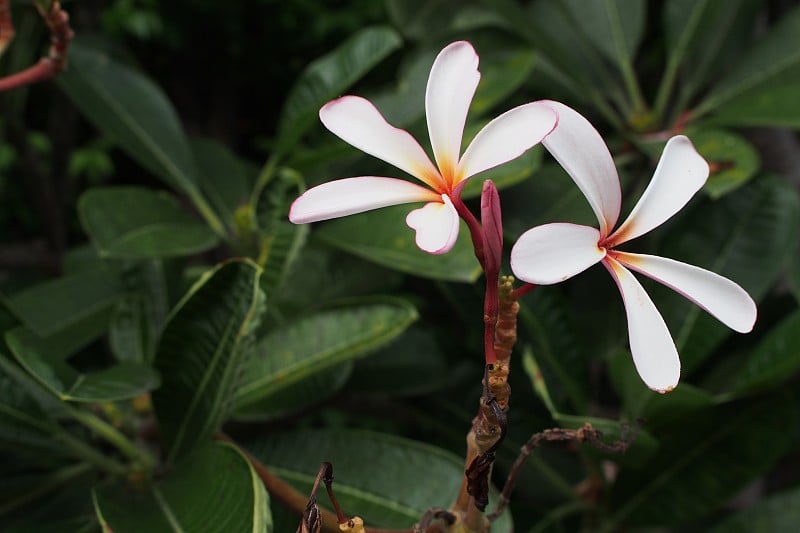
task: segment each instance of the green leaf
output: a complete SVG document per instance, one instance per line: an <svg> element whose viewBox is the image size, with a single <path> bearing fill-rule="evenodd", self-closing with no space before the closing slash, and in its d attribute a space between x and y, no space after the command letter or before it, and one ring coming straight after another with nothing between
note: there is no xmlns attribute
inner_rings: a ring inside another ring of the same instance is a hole
<svg viewBox="0 0 800 533"><path fill-rule="evenodd" d="M221 230L219 222L210 211L196 184L196 170L188 142L174 108L161 90L148 78L129 67L116 62L108 53L92 49L75 42L69 49L69 68L57 78L57 82L82 112L123 150L144 167L190 197L217 231Z"/></svg>
<svg viewBox="0 0 800 533"><path fill-rule="evenodd" d="M267 533L273 530L268 496L260 479L244 456L231 444L215 443L204 446L183 459L162 479L148 487L138 490L123 486L101 487L93 491L96 515L104 531L119 533L133 532L176 533L198 531L218 531Z"/></svg>
<svg viewBox="0 0 800 533"><path fill-rule="evenodd" d="M784 428L793 426L796 415L794 405L782 395L754 402L740 402L714 407L681 419L660 429L654 436L660 441L659 451L644 468L622 470L613 488L612 503L615 510L611 524L644 525L676 525L707 515L772 466L791 444L791 434Z"/></svg>
<svg viewBox="0 0 800 533"><path fill-rule="evenodd" d="M459 238L452 250L445 254L435 255L424 252L416 246L414 232L405 224L405 218L413 207L400 205L389 207L340 219L327 223L316 232L316 236L327 244L354 254L362 258L396 270L426 278L470 283L476 280L481 271L473 251L468 231L462 222Z"/></svg>
<svg viewBox="0 0 800 533"><path fill-rule="evenodd" d="M800 7L795 7L792 11L782 17L775 26L740 59L736 63L735 67L724 77L718 83L696 110L697 114L716 109L721 113L734 114L738 108L734 106L736 97L746 94L751 98L757 98L760 91L770 92L790 80L795 87L800 80L800 49L796 45L798 32L800 32ZM786 112L783 101L778 101L772 98L775 113Z"/></svg>
<svg viewBox="0 0 800 533"><path fill-rule="evenodd" d="M800 488L795 487L787 491L772 495L757 502L750 507L734 514L712 529L709 533L751 533L786 532L800 530Z"/></svg>
<svg viewBox="0 0 800 533"><path fill-rule="evenodd" d="M440 37L451 29L452 22L463 9L462 5L446 0L386 0L386 10L394 26L400 29L404 35L415 41L425 41Z"/></svg>
<svg viewBox="0 0 800 533"><path fill-rule="evenodd" d="M404 276L396 271L387 269L349 254L312 242L301 250L298 258L288 272L275 297L270 300L270 311L274 311L277 304L281 314L291 316L312 308L316 308L338 299L373 294L386 294L395 291L402 283Z"/></svg>
<svg viewBox="0 0 800 533"><path fill-rule="evenodd" d="M721 73L730 70L731 64L737 63L741 54L750 44L754 21L761 6L759 1L745 0L729 0L725 2L716 2L705 0L673 0L664 3L663 14L664 31L668 53L668 68L680 70L682 99L688 102L708 81L720 79Z"/></svg>
<svg viewBox="0 0 800 533"><path fill-rule="evenodd" d="M79 212L83 226L95 245L101 257L136 259L190 255L207 250L217 245L218 239L215 233L205 224L195 219L184 210L176 198L165 192L135 186L93 188L84 193L79 200Z"/></svg>
<svg viewBox="0 0 800 533"><path fill-rule="evenodd" d="M301 75L291 90L284 105L278 127L278 152L283 152L291 148L297 141L315 122L320 108L328 101L341 95L347 88L360 79L376 65L401 46L401 37L392 29L385 26L376 26L362 29L330 53L312 62Z"/></svg>
<svg viewBox="0 0 800 533"><path fill-rule="evenodd" d="M793 250L792 244L797 242L800 219L800 200L794 189L783 180L764 177L712 204L706 202L699 205L673 229L665 240L666 245L660 254L706 268L739 283L757 302L764 296L776 280ZM686 376L701 364L732 332L712 317L677 294L657 286L652 293L672 332L681 357L683 371Z"/></svg>
<svg viewBox="0 0 800 533"><path fill-rule="evenodd" d="M792 377L800 367L800 311L795 311L770 330L766 337L749 354L743 367L736 377L731 390L732 394L768 389Z"/></svg>
<svg viewBox="0 0 800 533"><path fill-rule="evenodd" d="M45 337L79 326L83 321L109 310L122 293L123 289L117 277L104 268L95 268L42 283L7 297L4 301L13 314L17 317L37 335Z"/></svg>
<svg viewBox="0 0 800 533"><path fill-rule="evenodd" d="M592 43L607 59L623 64L631 64L644 33L645 25L646 3L642 0L610 0L586 2L582 0L563 0L564 5L571 11L573 21L577 24L579 31L584 32Z"/></svg>
<svg viewBox="0 0 800 533"><path fill-rule="evenodd" d="M300 251L306 240L310 228L308 224L294 224L288 221L289 210L292 202L305 191L305 186L301 175L289 169L282 169L264 189L258 202L257 215L261 241L259 262L264 270L261 280L261 287L270 298L296 260Z"/></svg>
<svg viewBox="0 0 800 533"><path fill-rule="evenodd" d="M425 394L439 389L447 384L450 367L436 339L433 331L414 325L409 328L393 343L374 354L356 363L350 380L353 390L363 393L374 393L384 395L400 396Z"/></svg>
<svg viewBox="0 0 800 533"><path fill-rule="evenodd" d="M258 171L255 167L240 159L226 147L219 142L209 139L194 138L190 140L191 150L198 169L198 180L200 188L216 211L231 229L235 228L236 210L248 203L250 194Z"/></svg>
<svg viewBox="0 0 800 533"><path fill-rule="evenodd" d="M551 398L561 411L584 412L587 400L585 392L588 381L583 355L572 334L570 326L571 319L567 305L556 289L545 288L532 294L521 303L519 318L520 336L533 346L532 352L549 388ZM568 402L571 408L564 408Z"/></svg>
<svg viewBox="0 0 800 533"><path fill-rule="evenodd" d="M326 374L322 380L316 378L312 387L306 386L294 388L290 397L275 398L286 389L365 355L393 340L418 318L416 309L404 300L385 297L349 303L345 306L324 310L273 330L257 342L254 357L247 362L244 372L245 377L236 392L237 416L241 418L262 418L282 414L290 409L297 410L311 403L316 403L338 390L329 383L338 375ZM340 388L345 381L338 378Z"/></svg>
<svg viewBox="0 0 800 533"><path fill-rule="evenodd" d="M359 430L308 430L273 434L256 442L250 442L245 447L274 473L290 483L303 493L309 492L319 467L318 462L309 462L308 457L319 457L333 464L335 478L334 489L338 500L344 511L360 515L370 526L389 528L407 528L418 521L429 508L436 506L447 508L454 500L463 478L463 459L435 447L395 436ZM510 533L512 527L508 512L493 525L492 531Z"/></svg>
<svg viewBox="0 0 800 533"><path fill-rule="evenodd" d="M5 336L6 342L19 363L24 368L62 401L105 402L132 398L155 389L159 383L158 375L150 366L134 363L121 363L103 370L87 373L80 373L65 363L60 364L48 362L45 354L41 352L42 343L31 331L23 327L19 327L7 332Z"/></svg>
<svg viewBox="0 0 800 533"><path fill-rule="evenodd" d="M519 47L504 43L500 45L494 41L488 41L484 46L482 42L474 43L480 56L480 62L481 80L470 106L470 116L474 118L483 115L496 105L503 101L523 84L530 77L535 65L535 53L529 48Z"/></svg>
<svg viewBox="0 0 800 533"><path fill-rule="evenodd" d="M800 102L796 97L800 89L800 64L771 80L768 84L751 89L740 95L733 98L719 107L714 115L708 119L708 123L735 126L773 126L800 129Z"/></svg>
<svg viewBox="0 0 800 533"><path fill-rule="evenodd" d="M702 130L690 135L697 150L713 167L718 167L710 176L704 187L705 192L714 199L719 198L736 189L754 177L760 166L760 161L758 153L753 146L742 137L724 130Z"/></svg>
<svg viewBox="0 0 800 533"><path fill-rule="evenodd" d="M57 454L62 446L53 437L54 422L35 400L29 396L21 386L4 373L0 373L0 448L10 447L18 452L20 449L42 454Z"/></svg>
<svg viewBox="0 0 800 533"><path fill-rule="evenodd" d="M206 273L188 292L174 310L164 330L157 349L155 365L161 374L163 386L153 394L153 403L163 441L168 449L170 460L181 456L209 439L228 415L247 358L252 352L254 331L264 307L264 297L258 286L261 270L250 261L229 261Z"/></svg>

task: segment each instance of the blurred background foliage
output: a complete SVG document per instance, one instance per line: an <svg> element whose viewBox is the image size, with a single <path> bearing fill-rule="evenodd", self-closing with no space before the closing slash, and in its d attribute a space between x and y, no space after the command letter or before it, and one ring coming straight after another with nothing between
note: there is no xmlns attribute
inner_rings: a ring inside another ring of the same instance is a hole
<svg viewBox="0 0 800 533"><path fill-rule="evenodd" d="M462 38L472 42L481 58L482 80L468 119L467 138L492 117L522 102L552 97L580 110L602 131L617 160L629 209L647 184L664 141L675 133L687 133L712 166L712 178L685 210L638 243L645 250L709 268L740 283L759 303L759 323L748 337L733 333L672 292L644 281L672 331L684 365L682 383L664 397L647 390L636 375L627 349L623 307L613 285L599 267L559 286L539 288L524 299L513 363L509 435L499 451L493 480L500 487L520 447L535 431L593 423L612 441L640 419L643 428L624 456L564 445L537 450L525 466L508 512L492 530L534 531L620 530L791 531L800 529L800 434L797 385L800 366L800 254L798 247L800 164L800 6L790 0L605 0L411 0L291 1L88 0L64 3L76 32L68 69L55 82L0 93L0 320L5 341L0 350L0 522L8 531L169 530L164 508L190 531L295 530L298 519L261 488L251 464L230 444L211 443L219 428L306 495L321 461L333 461L342 507L376 527L409 528L429 507L450 505L463 475L464 436L476 411L482 373L482 279L465 232L451 254L430 257L416 249L402 209L390 208L308 227L289 225L287 206L305 188L338 177L394 172L326 132L315 115L325 101L350 92L371 98L393 124L424 140L424 88L431 62L443 45ZM507 243L536 223L567 221L595 224L592 212L570 178L538 147L508 165L477 177L464 194L476 198L482 177L491 177L501 190ZM11 1L17 37L0 60L0 75L16 72L40 58L49 37L31 1Z"/></svg>

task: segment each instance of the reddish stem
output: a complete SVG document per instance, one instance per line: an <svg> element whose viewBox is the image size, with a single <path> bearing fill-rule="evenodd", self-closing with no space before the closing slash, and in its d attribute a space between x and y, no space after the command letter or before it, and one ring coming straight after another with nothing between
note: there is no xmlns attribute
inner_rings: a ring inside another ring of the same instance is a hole
<svg viewBox="0 0 800 533"><path fill-rule="evenodd" d="M517 300L521 299L524 296L535 289L538 285L527 283L519 287L512 291L511 296L512 299Z"/></svg>

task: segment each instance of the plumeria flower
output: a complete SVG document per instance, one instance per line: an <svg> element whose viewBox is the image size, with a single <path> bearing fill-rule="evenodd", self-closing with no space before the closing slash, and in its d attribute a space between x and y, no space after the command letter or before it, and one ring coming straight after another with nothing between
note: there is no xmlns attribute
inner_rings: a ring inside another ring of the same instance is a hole
<svg viewBox="0 0 800 533"><path fill-rule="evenodd" d="M544 146L566 170L586 197L599 221L599 228L566 223L547 224L530 229L519 238L511 252L511 267L517 277L532 284L553 284L565 280L600 261L614 279L622 295L628 322L630 348L637 371L647 386L659 392L667 392L677 385L680 373L680 360L673 340L662 317L643 288L630 271L635 271L668 286L701 307L732 329L744 333L752 330L757 312L755 303L745 290L731 280L698 267L662 257L619 251L617 247L654 229L677 213L705 183L709 173L708 165L685 136L674 136L667 142L650 184L626 220L614 231L621 209L621 191L618 177L610 152L599 134L584 117L563 104L550 102L559 114L559 125L543 142Z"/></svg>
<svg viewBox="0 0 800 533"><path fill-rule="evenodd" d="M552 108L538 101L517 107L492 120L479 132L459 159L463 132L468 109L480 79L477 54L468 42L461 41L450 44L441 51L434 62L428 80L425 101L427 123L436 166L432 163L425 151L407 131L391 126L369 100L355 96L345 96L324 105L319 112L322 123L332 132L353 146L397 167L423 182L425 186L401 179L372 176L353 177L329 182L308 190L293 203L289 217L293 223L307 223L349 215L387 206L415 202L427 202L424 206L410 212L405 221L416 232L416 243L422 250L436 254L447 252L452 248L458 235L459 219L454 202L460 202L460 185L470 177L520 156L537 143L555 127L558 117Z"/></svg>

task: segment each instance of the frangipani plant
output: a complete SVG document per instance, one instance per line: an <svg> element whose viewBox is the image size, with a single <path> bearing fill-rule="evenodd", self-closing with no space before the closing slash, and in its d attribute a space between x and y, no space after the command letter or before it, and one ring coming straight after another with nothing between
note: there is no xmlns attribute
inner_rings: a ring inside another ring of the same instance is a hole
<svg viewBox="0 0 800 533"><path fill-rule="evenodd" d="M0 251L0 528L4 531L297 531L304 533L509 533L513 531L800 531L791 509L800 505L796 460L800 363L800 205L794 173L800 110L796 104L800 8L774 0L700 2L640 0L576 1L405 0L283 3L278 17L270 3L209 3L196 9L160 2L0 2L0 195L3 200ZM50 30L50 50L42 48L40 32ZM638 200L626 222L618 217Z"/></svg>

